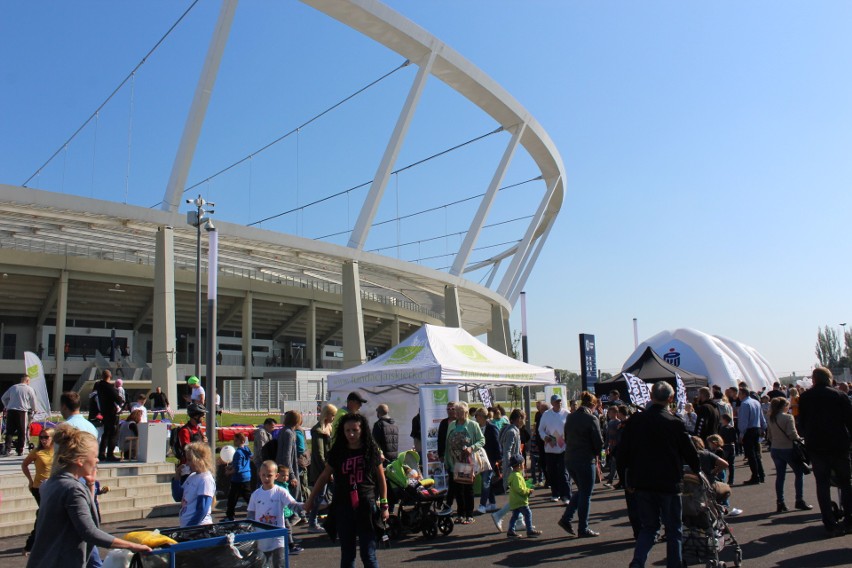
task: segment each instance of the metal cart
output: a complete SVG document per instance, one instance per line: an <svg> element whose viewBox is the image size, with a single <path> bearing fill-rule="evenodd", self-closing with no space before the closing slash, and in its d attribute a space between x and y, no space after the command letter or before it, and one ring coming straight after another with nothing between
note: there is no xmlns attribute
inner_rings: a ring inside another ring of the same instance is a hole
<svg viewBox="0 0 852 568"><path fill-rule="evenodd" d="M223 553L216 553L217 560L224 560L223 554L227 554L233 545L249 543L267 538L288 537L289 529L276 527L255 521L243 520L191 527L183 527L160 529L160 533L178 541L178 544L156 549L149 555L139 556L141 566L167 566L171 568L187 565L210 565L203 559L206 555L192 554L192 552L219 547ZM255 565L245 559L241 560L234 554L228 561L228 566ZM289 547L285 545L285 568L289 568ZM154 555L166 557L159 561L155 561ZM193 538L193 533L205 535L201 538ZM261 554L257 550L253 547L253 554ZM232 542L229 535L233 535ZM208 536L213 533L217 536Z"/></svg>

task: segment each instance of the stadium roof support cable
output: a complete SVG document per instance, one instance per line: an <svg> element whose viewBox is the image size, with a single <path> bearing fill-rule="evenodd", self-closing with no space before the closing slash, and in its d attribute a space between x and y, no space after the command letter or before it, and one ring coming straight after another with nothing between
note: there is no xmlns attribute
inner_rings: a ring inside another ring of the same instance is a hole
<svg viewBox="0 0 852 568"><path fill-rule="evenodd" d="M342 105L409 65L410 61L406 60L395 68L362 87L289 131L235 162L202 180L184 189L183 194L203 184L243 163L273 146L286 139L294 134L298 134L301 130ZM266 219L248 224L249 226L261 223ZM157 207L162 201L150 207Z"/></svg>
<svg viewBox="0 0 852 568"><path fill-rule="evenodd" d="M195 6L199 0L194 0L191 4L130 72L101 104L65 142L21 185L27 188L27 184L43 170L92 120L96 118L101 111L147 61L147 60L159 47Z"/></svg>
<svg viewBox="0 0 852 568"><path fill-rule="evenodd" d="M296 212L343 195L371 184L374 180L370 180L365 182L298 207L293 208L250 223L246 226L253 226L291 213ZM412 163L390 173L395 174L424 163L475 142L502 131L502 126L492 131L476 137ZM326 237L321 237L313 240L319 240Z"/></svg>
<svg viewBox="0 0 852 568"><path fill-rule="evenodd" d="M411 241L397 245L391 245L372 249L366 252L375 252L406 246L410 246L416 244L420 244L455 236L465 234L466 230L462 230L454 232L422 239ZM523 220L530 219L533 215L528 215L489 224L482 227L484 228L490 228L506 224ZM474 250L481 250L489 247L481 247Z"/></svg>

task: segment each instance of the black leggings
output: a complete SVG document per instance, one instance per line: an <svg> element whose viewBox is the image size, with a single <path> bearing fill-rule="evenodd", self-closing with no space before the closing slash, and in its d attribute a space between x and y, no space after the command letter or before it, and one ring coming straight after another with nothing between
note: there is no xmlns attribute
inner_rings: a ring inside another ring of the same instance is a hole
<svg viewBox="0 0 852 568"><path fill-rule="evenodd" d="M235 515L235 509L239 498L242 497L244 501L248 504L251 497L250 482L231 481L228 496L226 514L226 518L233 519Z"/></svg>

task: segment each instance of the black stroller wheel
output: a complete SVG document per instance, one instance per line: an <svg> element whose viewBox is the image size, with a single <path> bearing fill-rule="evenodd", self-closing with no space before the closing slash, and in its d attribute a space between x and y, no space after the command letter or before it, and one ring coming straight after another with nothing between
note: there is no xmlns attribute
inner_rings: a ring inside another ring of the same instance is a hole
<svg viewBox="0 0 852 568"><path fill-rule="evenodd" d="M438 533L437 523L431 524L423 528L423 535L428 539L432 539L436 537Z"/></svg>
<svg viewBox="0 0 852 568"><path fill-rule="evenodd" d="M447 516L441 516L438 520L438 528L443 535L448 535L453 532L454 527L454 523L451 517Z"/></svg>

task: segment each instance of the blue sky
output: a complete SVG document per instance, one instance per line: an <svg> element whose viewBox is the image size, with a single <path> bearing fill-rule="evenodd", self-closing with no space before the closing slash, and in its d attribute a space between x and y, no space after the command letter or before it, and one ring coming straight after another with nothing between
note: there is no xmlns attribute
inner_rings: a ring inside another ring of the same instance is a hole
<svg viewBox="0 0 852 568"><path fill-rule="evenodd" d="M640 341L664 329L688 327L737 339L758 349L781 375L812 367L817 327L852 320L848 231L852 169L852 38L848 32L852 6L844 2L595 2L395 0L387 3L459 51L514 95L548 131L563 157L569 180L564 208L527 286L531 362L578 370L577 333L596 334L600 369L616 371L633 350L632 318L639 318ZM109 94L190 3L159 0L145 3L86 2L55 4L9 1L0 11L0 183L20 184L31 175ZM194 183L245 156L397 66L402 58L297 2L242 1L239 7L189 181ZM219 3L202 1L89 126L30 186L149 206L161 199ZM246 224L370 180L415 71L411 66L398 71L351 102L199 189L217 201L217 217ZM377 219L389 219L483 191L508 139L503 132L394 177ZM429 82L397 165L401 166L493 130L495 123L434 78ZM372 230L367 248L439 268L449 265L460 236L436 238L466 228L473 208L463 204ZM314 237L340 232L353 223L364 193L356 190L327 204L264 223L262 227ZM502 192L490 220L508 223L484 232L474 262L519 236L544 187L535 182ZM528 158L515 158L504 183L520 183L537 175ZM519 306L511 320L519 328Z"/></svg>

